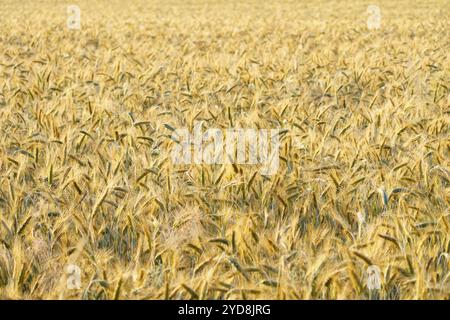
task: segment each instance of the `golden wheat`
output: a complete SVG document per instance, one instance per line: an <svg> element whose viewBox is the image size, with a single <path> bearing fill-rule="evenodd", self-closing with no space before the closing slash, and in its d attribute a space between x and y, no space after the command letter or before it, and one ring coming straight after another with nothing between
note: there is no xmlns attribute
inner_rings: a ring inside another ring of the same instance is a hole
<svg viewBox="0 0 450 320"><path fill-rule="evenodd" d="M377 1L382 13L382 27L376 31L367 29L367 1L180 1L76 1L81 11L81 30L66 28L68 2L50 1L0 1L0 73L0 298L67 299L443 299L450 298L449 128L450 84L450 8L446 0L420 1ZM274 176L261 176L257 166L233 164L173 165L169 152L176 143L170 136L176 128L193 128L195 121L202 121L205 128L280 128L280 167ZM381 289L375 292L366 286L366 268L375 265L381 269ZM80 288L67 287L74 269L67 266L80 267Z"/></svg>

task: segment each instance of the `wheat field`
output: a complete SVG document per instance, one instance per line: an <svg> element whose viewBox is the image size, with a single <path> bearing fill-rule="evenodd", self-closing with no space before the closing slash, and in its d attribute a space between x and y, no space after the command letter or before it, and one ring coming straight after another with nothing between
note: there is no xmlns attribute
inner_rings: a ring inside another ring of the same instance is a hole
<svg viewBox="0 0 450 320"><path fill-rule="evenodd" d="M418 1L238 1L234 0L166 1L0 1L0 299L450 299L450 160L449 156L450 66L450 3L446 0ZM176 128L192 128L197 120L206 128L257 128L280 129L279 167L275 175L261 176L258 165L232 164L173 164L169 153L176 142L170 136ZM377 4L381 13L381 28L368 29L368 5ZM68 6L74 4L80 8L80 29L68 28ZM375 266L379 270L380 288L367 286L368 269Z"/></svg>

